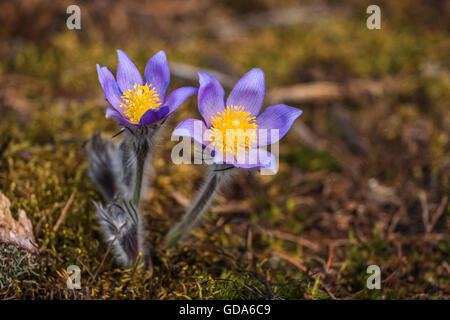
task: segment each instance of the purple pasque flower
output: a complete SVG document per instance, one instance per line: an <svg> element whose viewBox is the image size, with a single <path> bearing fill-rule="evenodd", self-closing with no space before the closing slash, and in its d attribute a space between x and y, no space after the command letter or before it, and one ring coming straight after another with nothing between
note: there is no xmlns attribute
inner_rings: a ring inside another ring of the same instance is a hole
<svg viewBox="0 0 450 320"><path fill-rule="evenodd" d="M215 163L230 164L236 167L249 169L254 168L264 168L273 169L275 165L274 156L266 150L266 146L278 142L288 131L296 118L303 112L299 109L280 104L267 107L260 113L265 93L265 84L264 73L261 69L255 68L250 71L237 82L225 102L225 96L224 89L215 77L207 73L199 72L199 79L200 85L198 95L198 107L204 121L193 119L187 119L178 125L173 134L179 136L188 136L212 150L212 154Z"/></svg>
<svg viewBox="0 0 450 320"><path fill-rule="evenodd" d="M133 61L122 50L117 50L119 62L118 65L116 79L107 67L100 67L97 63L97 69L99 80L104 91L105 96L111 107L106 110L106 117L113 117L120 125L127 126L136 126L149 125L158 121L175 111L187 98L193 94L197 93L198 89L193 87L184 87L176 89L166 97L166 92L170 82L170 68L164 51L159 51L148 61L143 78Z"/></svg>

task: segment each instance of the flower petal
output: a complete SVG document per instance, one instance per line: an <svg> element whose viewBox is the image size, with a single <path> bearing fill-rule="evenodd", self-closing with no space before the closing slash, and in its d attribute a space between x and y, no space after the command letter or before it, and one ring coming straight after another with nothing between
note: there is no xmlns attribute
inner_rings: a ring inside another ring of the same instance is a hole
<svg viewBox="0 0 450 320"><path fill-rule="evenodd" d="M114 109L118 111L121 111L120 103L122 102L121 97L121 93L112 73L105 67L100 67L97 63L97 69L99 81L103 89L105 96L107 100Z"/></svg>
<svg viewBox="0 0 450 320"><path fill-rule="evenodd" d="M244 106L245 111L250 112L252 116L257 116L262 106L265 94L265 82L264 73L261 69L255 68L251 70L238 81L232 90L228 97L226 105L229 106Z"/></svg>
<svg viewBox="0 0 450 320"><path fill-rule="evenodd" d="M258 140L258 145L262 146L269 145L278 141L287 133L295 120L302 114L302 110L282 104L267 107L262 113L258 115L256 119L257 129L259 135ZM272 139L271 134L271 129L278 129L278 136ZM261 131L261 129L265 129L268 131Z"/></svg>
<svg viewBox="0 0 450 320"><path fill-rule="evenodd" d="M147 110L141 118L139 124L140 125L149 125L156 122L160 120L169 114L169 107L165 106L161 106L161 107L155 109L151 109Z"/></svg>
<svg viewBox="0 0 450 320"><path fill-rule="evenodd" d="M194 119L186 119L178 125L175 129L172 134L174 136L180 136L189 137L193 139L197 142L205 146L209 144L209 141L203 140L205 133L208 129L202 120Z"/></svg>
<svg viewBox="0 0 450 320"><path fill-rule="evenodd" d="M106 111L106 118L113 118L119 125L124 126L132 126L132 124L120 113L116 111L111 108L108 108Z"/></svg>
<svg viewBox="0 0 450 320"><path fill-rule="evenodd" d="M198 89L194 87L182 87L175 90L168 95L164 102L164 105L169 107L169 113L171 113L177 109L186 99L192 95L197 93Z"/></svg>
<svg viewBox="0 0 450 320"><path fill-rule="evenodd" d="M208 128L210 126L212 118L218 115L216 113L224 111L225 107L224 99L225 95L224 89L216 78L216 77L204 72L198 72L200 84L198 94L198 106L199 110Z"/></svg>
<svg viewBox="0 0 450 320"><path fill-rule="evenodd" d="M117 71L117 82L122 92L124 92L134 87L134 84L143 85L143 79L136 66L129 56L121 50L117 50L118 57L119 61Z"/></svg>
<svg viewBox="0 0 450 320"><path fill-rule="evenodd" d="M164 100L168 87L170 83L170 69L165 52L161 50L157 53L151 58L149 60L146 66L144 76L147 83L152 85L153 88L155 88L161 100Z"/></svg>
<svg viewBox="0 0 450 320"><path fill-rule="evenodd" d="M261 168L269 169L271 172L276 173L277 162L273 154L265 149L263 148L255 148L249 151L245 154L245 158L241 159L230 153L224 154L215 150L214 162L218 164L225 164L232 165L238 168L248 169Z"/></svg>
<svg viewBox="0 0 450 320"><path fill-rule="evenodd" d="M245 169L262 168L268 169L274 172L276 171L276 159L272 153L263 148L258 148L251 150L249 150L247 158L245 163L240 163L237 158L235 166L241 168ZM253 154L255 157L255 159L250 159L253 161L249 161L249 156Z"/></svg>
<svg viewBox="0 0 450 320"><path fill-rule="evenodd" d="M107 117L105 118L108 118L116 116L118 113L118 112L111 108L107 108L105 116Z"/></svg>

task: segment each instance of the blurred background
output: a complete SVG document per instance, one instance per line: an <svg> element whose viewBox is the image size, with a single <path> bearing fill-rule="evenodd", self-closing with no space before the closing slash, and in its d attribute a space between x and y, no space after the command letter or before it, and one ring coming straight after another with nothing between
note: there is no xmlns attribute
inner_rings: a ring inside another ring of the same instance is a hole
<svg viewBox="0 0 450 320"><path fill-rule="evenodd" d="M450 188L450 76L450 3L446 1L320 1L232 0L69 1L19 0L0 2L0 191L10 199L13 213L23 208L31 222L40 254L30 268L16 263L14 274L0 276L0 298L167 299L423 299L450 298L449 192ZM85 143L96 130L109 138L118 130L113 120L103 118L107 106L95 69L97 62L115 72L117 64L116 49L125 50L143 73L147 60L160 49L166 51L172 71L170 91L181 85L197 85L197 70L215 73L228 92L238 78L255 66L265 70L267 91L264 107L281 102L302 109L303 113L280 143L280 172L273 177L243 172L225 189L204 221L176 252L166 252L160 244L169 227L178 219L201 184L204 168L198 165L174 165L170 159L172 129L185 117L199 117L195 97L191 97L173 116L154 160L155 172L153 187L145 198L143 210L149 231L147 237L153 246L153 264L149 270L141 266L119 271L100 234L91 200L101 201L86 173ZM80 266L82 291L66 290L67 266ZM367 266L374 264L381 268L381 290L366 289ZM81 30L68 30L66 8L74 3L81 8ZM381 8L381 30L368 30L366 8L373 3ZM2 253L0 266L12 273L10 257Z"/></svg>

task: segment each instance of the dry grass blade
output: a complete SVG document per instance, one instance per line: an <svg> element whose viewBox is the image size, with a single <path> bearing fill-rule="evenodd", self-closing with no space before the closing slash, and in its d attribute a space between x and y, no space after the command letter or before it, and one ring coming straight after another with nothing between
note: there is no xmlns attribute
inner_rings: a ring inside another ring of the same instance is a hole
<svg viewBox="0 0 450 320"><path fill-rule="evenodd" d="M54 226L53 229L54 232L58 232L57 231L62 223L63 223L67 215L69 209L73 201L75 196L75 192L73 192L70 196L63 209L60 216Z"/></svg>
<svg viewBox="0 0 450 320"><path fill-rule="evenodd" d="M273 255L288 262L292 264L302 271L307 272L308 270L304 265L294 258L284 253L274 251L276 252L272 252ZM319 283L325 290L333 300L337 300L338 298L333 294L329 288L323 281L319 279L318 281ZM316 276L310 275L313 279L316 279L317 275Z"/></svg>

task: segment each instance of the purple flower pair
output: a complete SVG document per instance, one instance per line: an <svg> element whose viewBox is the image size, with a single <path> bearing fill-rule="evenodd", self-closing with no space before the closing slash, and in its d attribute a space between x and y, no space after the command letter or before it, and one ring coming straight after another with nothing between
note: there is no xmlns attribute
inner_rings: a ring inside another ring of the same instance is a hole
<svg viewBox="0 0 450 320"><path fill-rule="evenodd" d="M169 230L165 242L167 247L171 247L186 236L199 222L210 205L216 193L228 180L235 170L227 170L236 167L248 169L255 168L266 168L276 173L276 160L274 155L267 150L267 146L276 143L285 135L302 111L282 104L275 105L268 107L260 113L265 94L265 82L263 70L253 69L238 81L226 100L224 89L215 77L207 73L199 72L199 89L192 87L179 88L165 96L170 82L170 69L165 53L161 51L157 53L148 61L143 78L132 60L123 52L118 50L119 61L116 78L106 67L97 66L99 80L110 105L106 112L106 117L112 117L122 126L129 129L119 131L124 134L120 141L110 141L102 139L98 134L91 139L88 150L89 162L89 175L103 195L107 202L106 206L96 205L98 217L107 241L117 238L113 245L113 253L120 264L125 267L131 266L142 252L144 259L149 255L139 205L150 170L145 170L145 166L151 155L163 120L180 106L189 96L198 93L198 109L204 120L187 119L180 123L174 131L173 135L189 137L202 145L207 152L205 162L211 164L205 177L205 183L180 221Z"/></svg>
<svg viewBox="0 0 450 320"><path fill-rule="evenodd" d="M119 63L117 70L117 81L108 69L97 65L98 77L111 108L107 109L106 116L114 118L121 126L143 126L157 122L172 113L190 96L198 92L198 109L204 120L187 119L180 123L174 131L174 135L190 137L210 150L215 163L228 164L245 169L258 168L273 168L275 164L274 156L266 150L266 146L275 143L285 135L293 123L303 112L299 109L280 104L268 107L260 113L265 94L265 82L263 70L254 68L238 81L225 102L225 93L223 88L215 77L207 73L199 72L199 89L192 87L183 87L175 90L166 97L166 93L170 80L170 70L165 53L161 50L149 60L146 67L143 80L135 64L124 52L118 50ZM250 155L257 156L250 161ZM276 131L276 135L271 135L271 131ZM196 127L201 129L198 135Z"/></svg>

